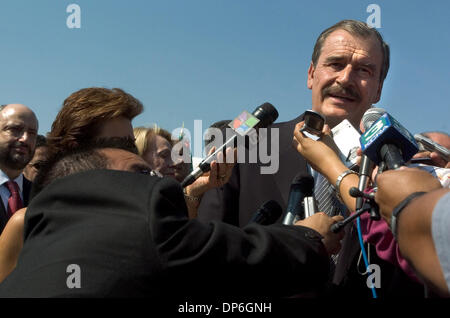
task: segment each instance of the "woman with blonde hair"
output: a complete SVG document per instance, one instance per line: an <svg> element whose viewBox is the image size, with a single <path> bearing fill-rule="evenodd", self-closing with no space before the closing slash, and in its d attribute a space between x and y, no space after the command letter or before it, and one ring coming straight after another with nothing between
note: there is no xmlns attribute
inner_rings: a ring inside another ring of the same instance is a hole
<svg viewBox="0 0 450 318"><path fill-rule="evenodd" d="M173 141L169 132L155 125L155 128L137 127L133 129L135 140L139 155L149 164L152 169L162 175L174 178L180 182L186 177L182 175L181 178L177 178L181 165L186 164L179 160L176 164L172 159L172 153ZM203 175L192 184L184 189L185 199L188 209L190 217L196 217L198 207L204 193L213 188L220 187L227 183L231 175L234 163L226 163L223 153L219 153L216 160L211 163L211 171ZM236 159L236 151L229 148L226 152L225 156L234 156ZM210 149L213 152L215 148Z"/></svg>

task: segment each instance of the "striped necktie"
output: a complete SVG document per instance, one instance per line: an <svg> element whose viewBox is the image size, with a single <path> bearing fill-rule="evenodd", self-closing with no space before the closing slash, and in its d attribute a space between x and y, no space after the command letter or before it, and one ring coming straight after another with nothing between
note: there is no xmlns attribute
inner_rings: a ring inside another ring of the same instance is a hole
<svg viewBox="0 0 450 318"><path fill-rule="evenodd" d="M315 193L315 197L319 211L324 212L330 216L340 215L342 209L342 205L336 197L334 193L334 190L332 186L324 176L320 174L317 174L318 181L317 181L314 192Z"/></svg>
<svg viewBox="0 0 450 318"><path fill-rule="evenodd" d="M331 217L337 215L342 214L344 215L345 210L345 206L338 200L334 192L334 188L332 186L324 176L318 173L317 175L318 181L315 187L315 197L319 211L324 212ZM331 256L332 264L332 271L334 271L335 264L338 262L339 253Z"/></svg>

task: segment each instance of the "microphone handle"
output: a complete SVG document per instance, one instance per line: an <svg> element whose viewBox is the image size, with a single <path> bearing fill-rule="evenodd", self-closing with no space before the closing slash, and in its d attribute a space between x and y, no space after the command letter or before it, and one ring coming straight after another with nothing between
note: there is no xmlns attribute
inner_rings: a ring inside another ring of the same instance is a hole
<svg viewBox="0 0 450 318"><path fill-rule="evenodd" d="M361 168L360 168L358 188L363 193L367 185L367 183L370 177L369 175L373 169L374 163L365 155L363 155L361 161ZM356 210L358 210L362 208L363 204L363 198L361 197L357 197L356 200Z"/></svg>
<svg viewBox="0 0 450 318"><path fill-rule="evenodd" d="M401 155L400 149L395 145L393 144L385 144L381 147L380 154L382 159L386 164L387 168L390 170L394 170L400 168L400 167L405 165L405 163Z"/></svg>
<svg viewBox="0 0 450 318"><path fill-rule="evenodd" d="M356 211L355 213L343 220L333 224L330 228L330 229L333 233L337 233L343 229L346 225L358 217L365 212L370 211L371 207L369 204L365 204L361 209Z"/></svg>
<svg viewBox="0 0 450 318"><path fill-rule="evenodd" d="M285 217L284 218L282 223L285 225L292 225L294 222L295 214L291 212L288 211Z"/></svg>
<svg viewBox="0 0 450 318"><path fill-rule="evenodd" d="M304 210L304 215L302 216L300 216L299 220L302 219L302 220L311 216L317 212L317 205L313 196L309 196L305 197L303 202Z"/></svg>
<svg viewBox="0 0 450 318"><path fill-rule="evenodd" d="M210 170L210 164L216 157L219 152L221 152L227 148L231 143L232 147L234 147L234 143L237 137L237 134L234 135L222 145L213 153L203 160L202 161L199 165L199 167L202 166L206 166L201 170L204 172L206 172Z"/></svg>
<svg viewBox="0 0 450 318"><path fill-rule="evenodd" d="M200 164L180 183L183 188L188 186L194 182L204 173L210 171L211 167L210 165L212 161L216 158L217 154L225 149L231 144L234 146L234 142L237 137L237 134L232 137L226 142L221 146L213 153L206 158L202 160Z"/></svg>

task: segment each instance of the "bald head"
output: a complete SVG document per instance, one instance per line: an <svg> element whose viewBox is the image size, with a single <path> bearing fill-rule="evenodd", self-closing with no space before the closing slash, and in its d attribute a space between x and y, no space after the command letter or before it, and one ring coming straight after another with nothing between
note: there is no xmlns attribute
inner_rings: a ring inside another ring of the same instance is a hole
<svg viewBox="0 0 450 318"><path fill-rule="evenodd" d="M0 108L0 120L2 120L11 116L14 115L25 118L28 118L33 121L36 127L36 131L38 128L38 122L37 118L35 114L30 108L25 105L21 104L8 104L6 105L1 105Z"/></svg>
<svg viewBox="0 0 450 318"><path fill-rule="evenodd" d="M0 107L0 169L7 174L11 179L17 177L32 158L34 154L35 148L36 138L38 130L38 121L36 116L32 110L26 106L21 104L8 104Z"/></svg>
<svg viewBox="0 0 450 318"><path fill-rule="evenodd" d="M427 137L450 150L450 137L447 133L441 132L436 132L426 132L421 134Z"/></svg>

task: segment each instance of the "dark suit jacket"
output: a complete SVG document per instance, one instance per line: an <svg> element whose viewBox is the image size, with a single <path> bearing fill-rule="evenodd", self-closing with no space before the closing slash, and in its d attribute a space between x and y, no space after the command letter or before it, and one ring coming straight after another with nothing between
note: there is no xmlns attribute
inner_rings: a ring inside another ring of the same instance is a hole
<svg viewBox="0 0 450 318"><path fill-rule="evenodd" d="M34 197L27 211L25 219L24 246L15 269L0 286L0 297L111 296L117 297L206 294L211 295L278 295L307 290L311 287L325 282L328 270L329 260L317 232L304 227L276 225L268 226L252 225L243 229L220 222L203 223L196 220L188 220L182 189L177 182L169 178L159 178L121 171L95 170L69 176L55 181ZM73 273L69 267L72 263L79 266L81 288L69 288L67 282Z"/></svg>
<svg viewBox="0 0 450 318"><path fill-rule="evenodd" d="M203 221L219 220L242 227L246 225L254 214L263 203L269 200L274 200L278 202L284 211L286 211L290 188L293 178L299 173L307 173L306 161L297 151L292 145L293 132L296 124L302 120L302 115L297 118L288 122L273 124L268 131L269 132L267 140L268 149L270 149L272 135L270 135L271 129L278 129L279 133L279 170L274 174L261 174L261 167L265 165L259 161L256 163L240 163L235 165L232 175L228 183L221 188L209 190L203 197L199 209L199 219Z"/></svg>
<svg viewBox="0 0 450 318"><path fill-rule="evenodd" d="M22 192L24 207L27 207L29 202L30 195L32 184L29 180L24 177L23 178L23 194ZM0 233L2 232L8 221L7 212L7 210L4 205L0 201Z"/></svg>
<svg viewBox="0 0 450 318"><path fill-rule="evenodd" d="M229 182L221 188L209 190L203 197L199 210L199 219L203 221L219 220L242 227L246 225L261 205L268 200L276 200L281 206L284 212L286 211L290 188L293 179L297 173L307 173L306 161L292 146L293 131L296 124L304 119L300 116L288 122L278 123L270 127L279 129L279 169L277 173L263 176L260 172L261 163L240 163L235 166ZM330 288L326 290L324 296L348 298L357 296L363 298L371 298L371 291L366 285L366 276L358 274L358 257L361 250L358 241L356 227L350 223L346 228L346 232L336 266L330 279ZM421 286L409 280L401 270L377 257L376 253L372 251L371 262L380 265L382 269L383 288L377 292L383 295L395 295L400 291L405 290L409 296L417 297L423 294ZM284 215L277 221L281 222Z"/></svg>

